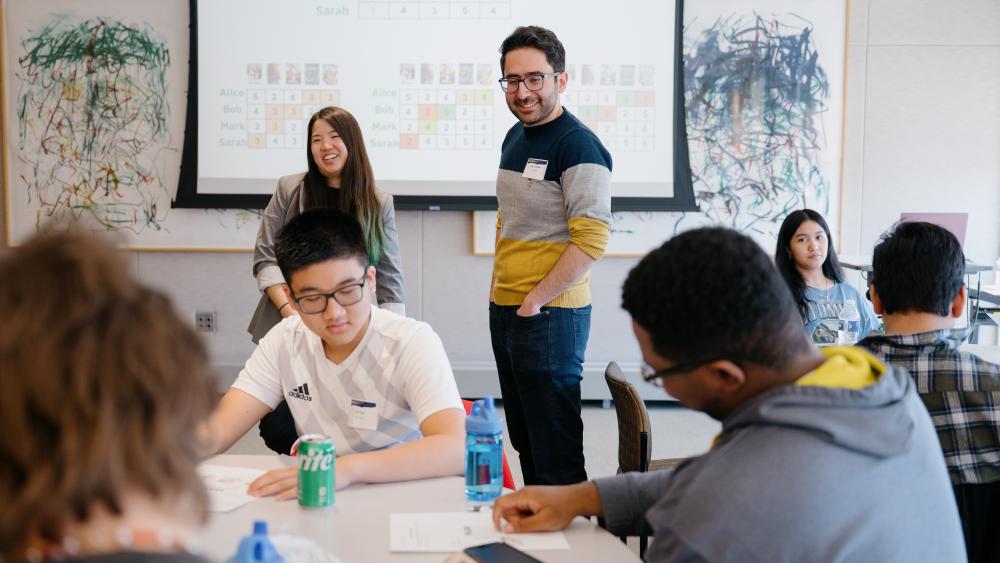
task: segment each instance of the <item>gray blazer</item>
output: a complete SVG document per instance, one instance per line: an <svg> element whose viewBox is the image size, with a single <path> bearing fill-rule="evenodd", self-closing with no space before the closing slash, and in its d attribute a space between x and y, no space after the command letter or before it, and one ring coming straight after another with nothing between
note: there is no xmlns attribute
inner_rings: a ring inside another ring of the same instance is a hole
<svg viewBox="0 0 1000 563"><path fill-rule="evenodd" d="M262 216L254 251L253 273L262 293L266 288L286 282L275 260L274 245L278 234L287 222L304 211L301 191L305 173L300 173L279 178L277 188ZM376 267L376 298L379 306L405 315L400 251L392 195L377 190L377 196L380 202L385 238L384 253ZM261 297L247 330L255 343L282 319L280 315L265 293Z"/></svg>

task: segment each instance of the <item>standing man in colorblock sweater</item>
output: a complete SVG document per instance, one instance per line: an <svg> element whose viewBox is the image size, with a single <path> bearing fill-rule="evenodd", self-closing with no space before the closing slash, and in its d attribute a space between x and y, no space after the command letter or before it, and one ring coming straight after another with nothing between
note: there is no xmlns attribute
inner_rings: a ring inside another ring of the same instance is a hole
<svg viewBox="0 0 1000 563"><path fill-rule="evenodd" d="M519 454L525 484L567 484L586 480L583 457L580 383L590 324L589 272L592 264L604 255L610 232L610 192L611 158L594 133L561 106L559 97L566 87L565 50L555 34L545 28L519 26L501 45L501 84L509 108L519 121L505 136L497 180L498 214L496 253L490 292L490 330L511 442Z"/></svg>

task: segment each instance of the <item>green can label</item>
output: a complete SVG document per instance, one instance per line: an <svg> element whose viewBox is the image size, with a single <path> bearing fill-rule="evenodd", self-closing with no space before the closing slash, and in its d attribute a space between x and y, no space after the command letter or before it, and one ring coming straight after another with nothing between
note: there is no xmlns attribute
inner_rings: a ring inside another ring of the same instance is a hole
<svg viewBox="0 0 1000 563"><path fill-rule="evenodd" d="M335 464L334 447L331 439L321 435L308 435L301 437L297 455L299 459L298 484L298 500L301 507L313 509L327 508L334 505L335 499Z"/></svg>

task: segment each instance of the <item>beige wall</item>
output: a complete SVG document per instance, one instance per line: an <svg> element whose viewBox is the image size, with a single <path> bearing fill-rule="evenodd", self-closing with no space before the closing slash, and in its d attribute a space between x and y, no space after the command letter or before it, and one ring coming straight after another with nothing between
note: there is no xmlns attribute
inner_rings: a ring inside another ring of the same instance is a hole
<svg viewBox="0 0 1000 563"><path fill-rule="evenodd" d="M842 253L867 253L881 232L904 211L970 211L967 254L976 261L993 263L1000 249L1000 3L995 0L875 0L852 2L849 34L844 183L841 227ZM408 314L430 322L441 335L464 393L473 396L496 388L487 322L486 287L489 281L491 258L471 256L471 220L468 212L398 212ZM185 316L192 317L195 310L215 310L218 332L204 336L223 377L232 377L252 350L245 328L257 298L249 254L227 254L140 252L133 255L138 276L170 293ZM584 396L597 397L606 390L600 372L609 359L633 365L640 358L625 314L619 309L620 285L635 259L609 258L597 264L593 273L594 312Z"/></svg>

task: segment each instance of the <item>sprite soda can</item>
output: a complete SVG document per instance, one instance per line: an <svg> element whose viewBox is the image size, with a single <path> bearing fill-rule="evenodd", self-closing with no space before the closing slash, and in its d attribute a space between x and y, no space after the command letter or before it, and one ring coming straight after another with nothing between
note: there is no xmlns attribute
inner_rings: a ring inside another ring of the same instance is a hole
<svg viewBox="0 0 1000 563"><path fill-rule="evenodd" d="M301 436L297 455L299 459L298 482L298 500L301 507L309 509L323 509L333 506L335 501L335 461L333 441L328 437L316 434Z"/></svg>

